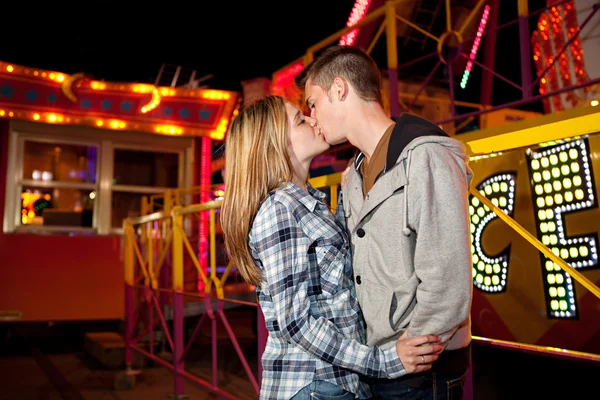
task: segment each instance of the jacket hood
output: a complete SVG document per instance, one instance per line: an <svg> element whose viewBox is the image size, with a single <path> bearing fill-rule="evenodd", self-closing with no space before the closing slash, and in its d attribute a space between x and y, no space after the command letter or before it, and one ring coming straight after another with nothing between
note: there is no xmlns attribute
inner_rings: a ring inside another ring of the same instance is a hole
<svg viewBox="0 0 600 400"><path fill-rule="evenodd" d="M461 142L452 138L437 125L423 118L410 114L405 113L396 119L396 125L393 130L388 147L385 166L380 176L399 166L400 164L404 164L404 168L406 181L404 192L403 226L403 234L409 237L408 218L407 193L409 189L410 181L409 183L411 155L414 149L425 144L436 144L445 147L455 159L458 164L462 164L468 186L470 186L473 175L472 171L468 165L469 157L466 152L466 146ZM355 168L360 172L360 166L365 154L359 153L356 158L355 163Z"/></svg>

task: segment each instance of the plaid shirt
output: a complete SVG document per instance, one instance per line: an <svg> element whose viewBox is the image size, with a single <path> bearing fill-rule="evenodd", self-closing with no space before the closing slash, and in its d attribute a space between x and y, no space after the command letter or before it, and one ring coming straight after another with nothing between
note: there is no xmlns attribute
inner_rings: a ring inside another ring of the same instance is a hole
<svg viewBox="0 0 600 400"><path fill-rule="evenodd" d="M370 394L368 386L360 381L360 375L383 378L396 378L406 373L394 347L385 351L364 345L366 339L364 323L354 287L348 236L345 227L331 213L323 201L325 194L309 186L310 195L289 182L285 187L269 195L258 211L249 234L249 245L253 256L263 275L263 284L257 287L258 299L264 315L269 336L262 360L263 372L260 399L288 399L313 380L324 380L336 384L360 398L367 398Z"/></svg>

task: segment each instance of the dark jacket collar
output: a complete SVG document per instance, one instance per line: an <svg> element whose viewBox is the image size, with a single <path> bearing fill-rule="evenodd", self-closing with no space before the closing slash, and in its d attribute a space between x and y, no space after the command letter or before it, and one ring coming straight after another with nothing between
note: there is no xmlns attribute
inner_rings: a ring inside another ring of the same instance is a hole
<svg viewBox="0 0 600 400"><path fill-rule="evenodd" d="M448 137L447 133L435 124L425 119L415 115L407 113L403 113L399 117L395 119L396 124L391 135L386 158L386 163L382 174L394 167L398 159L407 145L417 138L425 136L443 136ZM354 165L360 175L360 166L365 156L360 150L356 156Z"/></svg>

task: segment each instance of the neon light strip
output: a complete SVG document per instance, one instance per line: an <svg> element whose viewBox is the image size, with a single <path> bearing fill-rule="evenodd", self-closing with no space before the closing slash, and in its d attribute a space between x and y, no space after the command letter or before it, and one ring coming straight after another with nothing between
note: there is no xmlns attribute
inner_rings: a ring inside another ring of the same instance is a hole
<svg viewBox="0 0 600 400"><path fill-rule="evenodd" d="M356 0L346 25L349 27L354 25L362 20L366 15L370 5L371 0ZM349 32L345 35L340 38L339 45L345 45L352 46L355 42L358 35L360 29L356 28Z"/></svg>
<svg viewBox="0 0 600 400"><path fill-rule="evenodd" d="M462 80L460 85L462 89L465 89L471 71L473 66L473 60L475 60L481 41L484 31L486 25L489 17L490 7L489 5L486 5L478 28L477 35L474 41L465 70L463 74Z"/></svg>
<svg viewBox="0 0 600 400"><path fill-rule="evenodd" d="M305 68L301 63L297 63L280 72L273 78L272 90L273 94L284 95L285 88L286 88L293 84L293 78ZM361 21L366 15L372 0L356 0L346 25L350 27ZM357 37L360 29L357 28L352 30L340 38L339 44L351 46L355 43Z"/></svg>

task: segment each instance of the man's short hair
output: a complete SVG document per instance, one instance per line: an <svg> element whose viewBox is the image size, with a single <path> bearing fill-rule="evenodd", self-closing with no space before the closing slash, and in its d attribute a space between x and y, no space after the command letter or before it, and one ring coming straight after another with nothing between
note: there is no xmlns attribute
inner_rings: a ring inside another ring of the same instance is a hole
<svg viewBox="0 0 600 400"><path fill-rule="evenodd" d="M380 88L381 84L381 73L374 60L365 52L358 48L351 46L343 46L337 45L328 48L321 54L295 78L295 82L298 87L303 90L308 80L325 91L330 89L336 77L340 77L346 80L354 89L359 97L366 101L376 101L380 104L383 104Z"/></svg>

